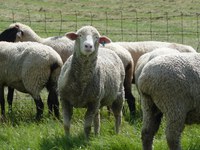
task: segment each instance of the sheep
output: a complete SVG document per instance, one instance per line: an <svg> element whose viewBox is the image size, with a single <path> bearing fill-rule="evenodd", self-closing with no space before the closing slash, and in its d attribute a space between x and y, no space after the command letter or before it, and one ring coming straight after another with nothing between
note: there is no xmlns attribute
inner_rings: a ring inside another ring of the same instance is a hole
<svg viewBox="0 0 200 150"><path fill-rule="evenodd" d="M61 56L63 63L64 63L73 52L73 48L74 42L64 36L57 36L53 37L43 38L38 35L27 25L18 22L9 25L9 29L13 28L17 28L19 31L16 35L16 37L15 42L22 41L20 42L26 41L30 41L42 43L42 44L47 45L51 47Z"/></svg>
<svg viewBox="0 0 200 150"><path fill-rule="evenodd" d="M121 46L113 42L112 42L105 45L105 48L107 48L115 52L119 57L122 61L125 69L125 78L124 83L125 95L125 99L127 99L127 101L130 113L131 119L135 118L134 117L136 108L135 107L135 99L132 93L132 82L133 68L134 66L132 58L130 53L125 49Z"/></svg>
<svg viewBox="0 0 200 150"><path fill-rule="evenodd" d="M21 31L17 28L10 28L8 29L7 29L1 32L0 37L0 41L14 42L16 38L17 33ZM14 89L10 87L8 87L8 92L7 99L9 106L9 112L13 111L12 110L12 104Z"/></svg>
<svg viewBox="0 0 200 150"><path fill-rule="evenodd" d="M61 71L58 82L58 89L63 110L64 124L65 133L68 137L70 134L70 122L72 115L73 111L73 107L80 108L86 108L87 110L85 116L84 130L85 136L88 140L91 130L91 125L94 121L94 132L96 136L99 133L100 127L100 118L99 109L103 106L111 106L115 119L115 129L116 133L119 133L119 128L121 123L123 102L124 102L124 89L123 84L125 76L125 71L121 60L116 53L108 49L104 48L99 48L99 43L109 43L110 41L107 37L101 36L95 27L89 26L84 26L75 33L71 32L66 34L67 37L72 40L75 40L74 52L64 64Z"/></svg>
<svg viewBox="0 0 200 150"><path fill-rule="evenodd" d="M138 83L138 79L141 73L144 66L152 59L158 56L168 54L175 53L179 53L181 52L175 49L163 47L161 48L157 48L150 52L144 54L139 58L135 67L135 83L137 88Z"/></svg>
<svg viewBox="0 0 200 150"><path fill-rule="evenodd" d="M175 43L164 42L156 41L142 41L140 42L114 42L120 45L126 49L131 53L134 63L134 73L135 71L135 65L136 65L139 58L139 57L148 52L152 51L157 48L167 47L168 48L176 49L181 52L196 52L196 50L191 47L192 46L186 45ZM135 84L135 74L133 74L133 84Z"/></svg>
<svg viewBox="0 0 200 150"><path fill-rule="evenodd" d="M17 42L22 41L20 42L29 41L38 42L51 47L59 54L63 62L64 63L73 52L73 48L74 42L70 40L64 36L56 37L42 38L38 35L28 26L24 24L20 23L12 23L14 24L10 24L9 29L8 27L9 32L7 31L5 32L5 36L7 33L7 37L9 35L10 38L14 38L14 42ZM12 105L14 89L9 89L8 96L7 101L8 99L9 106L9 110L12 111ZM12 29L13 32L10 31ZM17 30L18 32L14 31Z"/></svg>
<svg viewBox="0 0 200 150"><path fill-rule="evenodd" d="M0 73L0 97L1 111L2 119L6 118L5 117L5 111L4 90L4 86L8 86L18 90L19 91L25 93L29 93L33 98L35 102L36 106L36 119L40 119L42 117L44 105L41 99L40 94L41 90L45 87L49 90L48 105L50 101L54 104L48 106L50 110L50 107L54 107L54 112L57 118L59 115L59 105L57 91L57 82L60 71L63 63L60 57L51 47L35 42L20 42L16 43L6 42L0 42L0 56L1 60L0 65L1 70Z"/></svg>
<svg viewBox="0 0 200 150"><path fill-rule="evenodd" d="M0 41L14 42L16 40L16 36L18 32L19 32L21 31L17 28L11 28L7 29L1 32L0 37Z"/></svg>
<svg viewBox="0 0 200 150"><path fill-rule="evenodd" d="M176 54L171 54L159 56L156 57L147 63L144 67L138 80L138 88L141 95L143 118L142 133L141 131L142 139L143 149L148 150L152 149L153 138L157 131L161 122L162 116L165 115L166 123L166 137L169 149L174 150L180 150L181 146L180 142L181 134L184 128L184 124L200 123L200 102L199 98L200 92L199 93L200 83L200 53L178 53Z"/></svg>

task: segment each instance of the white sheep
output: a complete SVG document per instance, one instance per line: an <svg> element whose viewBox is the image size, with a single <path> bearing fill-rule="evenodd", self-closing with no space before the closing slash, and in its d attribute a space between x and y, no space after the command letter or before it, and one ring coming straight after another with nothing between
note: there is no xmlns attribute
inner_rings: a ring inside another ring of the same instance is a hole
<svg viewBox="0 0 200 150"><path fill-rule="evenodd" d="M166 136L168 145L170 150L180 150L181 146L180 142L181 134L184 128L184 124L200 123L200 90L200 53L178 53L176 54L171 54L159 56L156 57L147 63L142 70L141 74L138 80L138 88L140 92L141 96L143 115L142 137L143 149L148 150L152 149L153 138L157 131L161 122L162 117L164 114L166 121Z"/></svg>
<svg viewBox="0 0 200 150"><path fill-rule="evenodd" d="M7 29L1 32L0 37L0 41L15 42L17 33L21 31L17 28L10 28L8 29ZM8 92L7 99L9 106L9 111L12 111L12 104L14 89L10 87L8 87Z"/></svg>
<svg viewBox="0 0 200 150"><path fill-rule="evenodd" d="M9 26L9 28L5 31L4 35L10 38L11 39L15 38L14 41L15 42L22 41L20 42L29 41L38 42L51 47L59 54L63 62L64 63L73 52L73 48L74 42L70 40L64 36L53 37L43 38L38 35L27 25L20 23L14 23ZM9 88L7 100L8 100L9 106L10 111L12 111L12 105L14 89ZM15 31L17 30L18 32Z"/></svg>
<svg viewBox="0 0 200 150"><path fill-rule="evenodd" d="M16 38L15 42L19 41L23 42L24 41L29 41L38 42L49 46L53 48L61 57L63 62L65 62L69 56L73 53L73 48L74 42L64 36L59 36L53 37L43 38L38 35L27 25L18 22L16 23L10 24L9 28L16 28L20 31L16 34Z"/></svg>
<svg viewBox="0 0 200 150"><path fill-rule="evenodd" d="M82 108L86 108L87 110L85 117L84 132L88 140L91 129L92 122L94 122L94 130L95 134L98 134L100 129L100 118L99 109L103 106L111 106L115 117L115 127L117 134L119 131L119 127L121 123L122 111L123 104L124 98L124 89L123 85L125 74L123 64L119 57L113 51L103 48L99 48L99 43L107 43L111 41L106 37L100 36L99 32L94 27L90 26L84 26L75 33L67 33L66 36L72 40L75 40L74 51L73 55L67 60L62 68L60 76L58 82L58 88L63 109L64 127L66 135L69 135L70 127L70 123L73 111L73 107Z"/></svg>
<svg viewBox="0 0 200 150"><path fill-rule="evenodd" d="M16 43L6 42L0 42L0 69L1 67L0 76L0 85L1 91L0 95L1 113L3 118L5 117L4 94L3 90L4 86L8 86L18 90L25 93L29 93L33 98L35 102L37 111L36 119L40 119L42 115L44 106L42 101L40 95L41 90L45 87L49 90L48 104L50 102L54 103L50 107L54 107L54 112L57 117L59 116L59 112L58 107L59 106L57 94L57 82L60 71L63 63L60 57L51 47L35 42L20 42ZM48 108L51 109L53 108Z"/></svg>
<svg viewBox="0 0 200 150"><path fill-rule="evenodd" d="M130 53L124 48L118 44L111 42L112 43L105 44L105 48L107 48L115 52L119 57L121 59L125 69L125 78L124 83L125 95L125 99L127 99L127 101L130 113L131 119L135 118L134 117L136 108L135 103L135 99L132 93L132 80L134 67L133 60Z"/></svg>
<svg viewBox="0 0 200 150"><path fill-rule="evenodd" d="M143 68L149 61L158 56L164 55L166 54L179 53L181 52L175 49L169 48L162 47L164 48L157 48L150 52L144 54L139 58L135 67L135 83L137 88L138 83L138 79L141 73Z"/></svg>
<svg viewBox="0 0 200 150"><path fill-rule="evenodd" d="M148 52L152 51L157 48L167 47L168 48L176 49L181 52L195 52L197 51L190 46L181 44L165 42L155 41L143 41L139 42L114 42L120 45L126 49L131 53L134 63L136 65L139 58L139 57ZM135 83L135 76L133 73L133 83ZM134 73L135 71L135 66L134 66Z"/></svg>

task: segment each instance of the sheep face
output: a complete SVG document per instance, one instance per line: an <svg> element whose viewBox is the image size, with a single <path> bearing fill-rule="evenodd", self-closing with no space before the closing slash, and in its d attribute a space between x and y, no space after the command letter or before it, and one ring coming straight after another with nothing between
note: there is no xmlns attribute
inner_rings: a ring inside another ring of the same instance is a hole
<svg viewBox="0 0 200 150"><path fill-rule="evenodd" d="M38 35L28 26L21 23L14 23L9 26L10 29L15 28L19 29L18 30L17 34L16 32L16 37L15 42L17 42L22 41L20 42L27 41L35 41L39 42L38 41L33 39L38 38Z"/></svg>
<svg viewBox="0 0 200 150"><path fill-rule="evenodd" d="M76 40L75 45L78 47L74 49L80 50L78 51L83 55L88 56L95 52L97 52L99 45L100 44L110 43L110 39L106 37L100 36L100 35L96 28L95 28L91 26L86 26L84 27L83 27L75 33L67 33L66 35L68 38L72 40Z"/></svg>

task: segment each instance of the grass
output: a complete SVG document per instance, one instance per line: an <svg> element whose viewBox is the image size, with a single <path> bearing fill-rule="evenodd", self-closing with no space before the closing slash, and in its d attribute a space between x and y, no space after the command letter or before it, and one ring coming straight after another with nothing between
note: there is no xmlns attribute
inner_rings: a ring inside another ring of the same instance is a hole
<svg viewBox="0 0 200 150"><path fill-rule="evenodd" d="M84 0L80 1L76 0L8 0L1 1L0 10L0 29L3 30L12 22L19 21L30 25L40 36L45 37L56 35L62 35L67 32L75 30L83 25L91 24L98 28L102 34L109 36L113 41L117 41L121 40L128 41L153 40L157 40L178 42L188 44L197 47L199 42L198 35L198 21L197 19L200 5L199 0L190 0L186 1L182 0L133 0L109 0L111 1L99 0L94 1ZM46 91L42 91L42 98L45 103L45 110L43 119L39 122L35 121L35 105L31 97L26 94L19 93L15 93L15 99L13 105L13 114L7 114L7 123L0 123L0 144L2 150L64 150L75 150L79 149L90 150L120 150L124 149L129 150L142 150L140 135L142 125L139 97L134 87L133 92L137 100L137 115L134 122L130 122L128 113L124 114L120 135L114 134L114 121L113 116L108 116L105 108L101 113L101 130L100 134L97 138L92 134L91 140L88 143L83 136L84 109L76 109L72 121L71 138L65 138L62 122L48 116L46 101L47 96ZM183 149L192 150L196 150L200 149L200 138L199 134L200 130L200 126L196 125L186 126L182 136L182 145ZM164 120L154 140L154 149L157 150L168 150L165 136L165 122ZM184 27L184 38L182 35L182 24ZM183 12L184 16L181 20L180 14ZM64 20L61 25L60 19ZM150 18L153 19L151 23ZM46 18L46 23L44 18Z"/></svg>

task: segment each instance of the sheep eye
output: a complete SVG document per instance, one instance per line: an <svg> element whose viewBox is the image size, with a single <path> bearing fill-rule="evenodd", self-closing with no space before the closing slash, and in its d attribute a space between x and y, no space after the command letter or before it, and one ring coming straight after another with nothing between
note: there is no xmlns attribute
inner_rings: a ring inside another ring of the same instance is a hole
<svg viewBox="0 0 200 150"><path fill-rule="evenodd" d="M81 33L79 36L80 37L82 37Z"/></svg>

